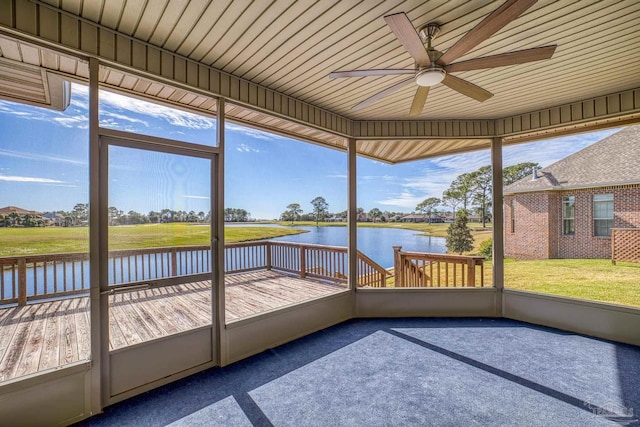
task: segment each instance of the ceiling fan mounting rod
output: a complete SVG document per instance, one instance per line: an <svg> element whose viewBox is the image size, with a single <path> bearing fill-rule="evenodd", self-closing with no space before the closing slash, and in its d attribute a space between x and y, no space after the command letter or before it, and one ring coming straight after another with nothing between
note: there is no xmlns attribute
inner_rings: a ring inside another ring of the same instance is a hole
<svg viewBox="0 0 640 427"><path fill-rule="evenodd" d="M432 40L436 38L440 31L440 25L435 22L430 22L420 28L418 33L423 42L427 42L427 49L431 51L432 47L431 44Z"/></svg>

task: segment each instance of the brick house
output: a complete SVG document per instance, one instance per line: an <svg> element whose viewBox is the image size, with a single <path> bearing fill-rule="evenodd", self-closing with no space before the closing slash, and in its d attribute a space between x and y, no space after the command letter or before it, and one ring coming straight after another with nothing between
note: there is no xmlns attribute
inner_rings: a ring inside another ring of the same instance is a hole
<svg viewBox="0 0 640 427"><path fill-rule="evenodd" d="M575 153L504 188L505 256L520 259L575 258L611 258L611 228L640 228L640 126L633 126L624 129Z"/></svg>

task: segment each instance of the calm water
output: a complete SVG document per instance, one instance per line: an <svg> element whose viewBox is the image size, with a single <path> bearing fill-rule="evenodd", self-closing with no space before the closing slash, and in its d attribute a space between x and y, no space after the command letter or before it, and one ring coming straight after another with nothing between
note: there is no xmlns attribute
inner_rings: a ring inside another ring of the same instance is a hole
<svg viewBox="0 0 640 427"><path fill-rule="evenodd" d="M437 253L446 253L445 239L440 237L432 237L421 235L417 231L400 229L384 228L359 228L357 232L358 236L358 249L383 267L388 268L393 266L393 246L397 245L402 246L403 250ZM307 243L336 246L347 246L347 227L335 227L292 227L307 230L308 232L296 235L279 237L271 240L279 241Z"/></svg>

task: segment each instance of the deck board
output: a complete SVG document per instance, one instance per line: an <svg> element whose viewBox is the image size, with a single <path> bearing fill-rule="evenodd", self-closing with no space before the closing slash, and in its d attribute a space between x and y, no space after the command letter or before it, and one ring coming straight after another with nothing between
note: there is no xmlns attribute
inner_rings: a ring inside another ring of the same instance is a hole
<svg viewBox="0 0 640 427"><path fill-rule="evenodd" d="M30 304L24 307L13 307L0 309L0 382L28 374L87 359L91 355L89 297L78 297ZM109 326L110 338L110 351L211 324L211 285L208 280L148 290L139 290L109 296L110 318ZM344 291L347 285L327 283L316 279L302 278L271 271L256 271L227 275L225 281L226 321L233 321L263 312Z"/></svg>

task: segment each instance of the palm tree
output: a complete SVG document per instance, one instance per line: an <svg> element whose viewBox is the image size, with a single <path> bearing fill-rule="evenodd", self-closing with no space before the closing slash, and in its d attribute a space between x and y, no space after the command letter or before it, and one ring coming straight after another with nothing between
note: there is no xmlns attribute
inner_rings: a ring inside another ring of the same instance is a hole
<svg viewBox="0 0 640 427"><path fill-rule="evenodd" d="M8 217L10 221L10 226L16 226L20 224L21 223L21 219L20 215L15 212L11 212L8 216Z"/></svg>

